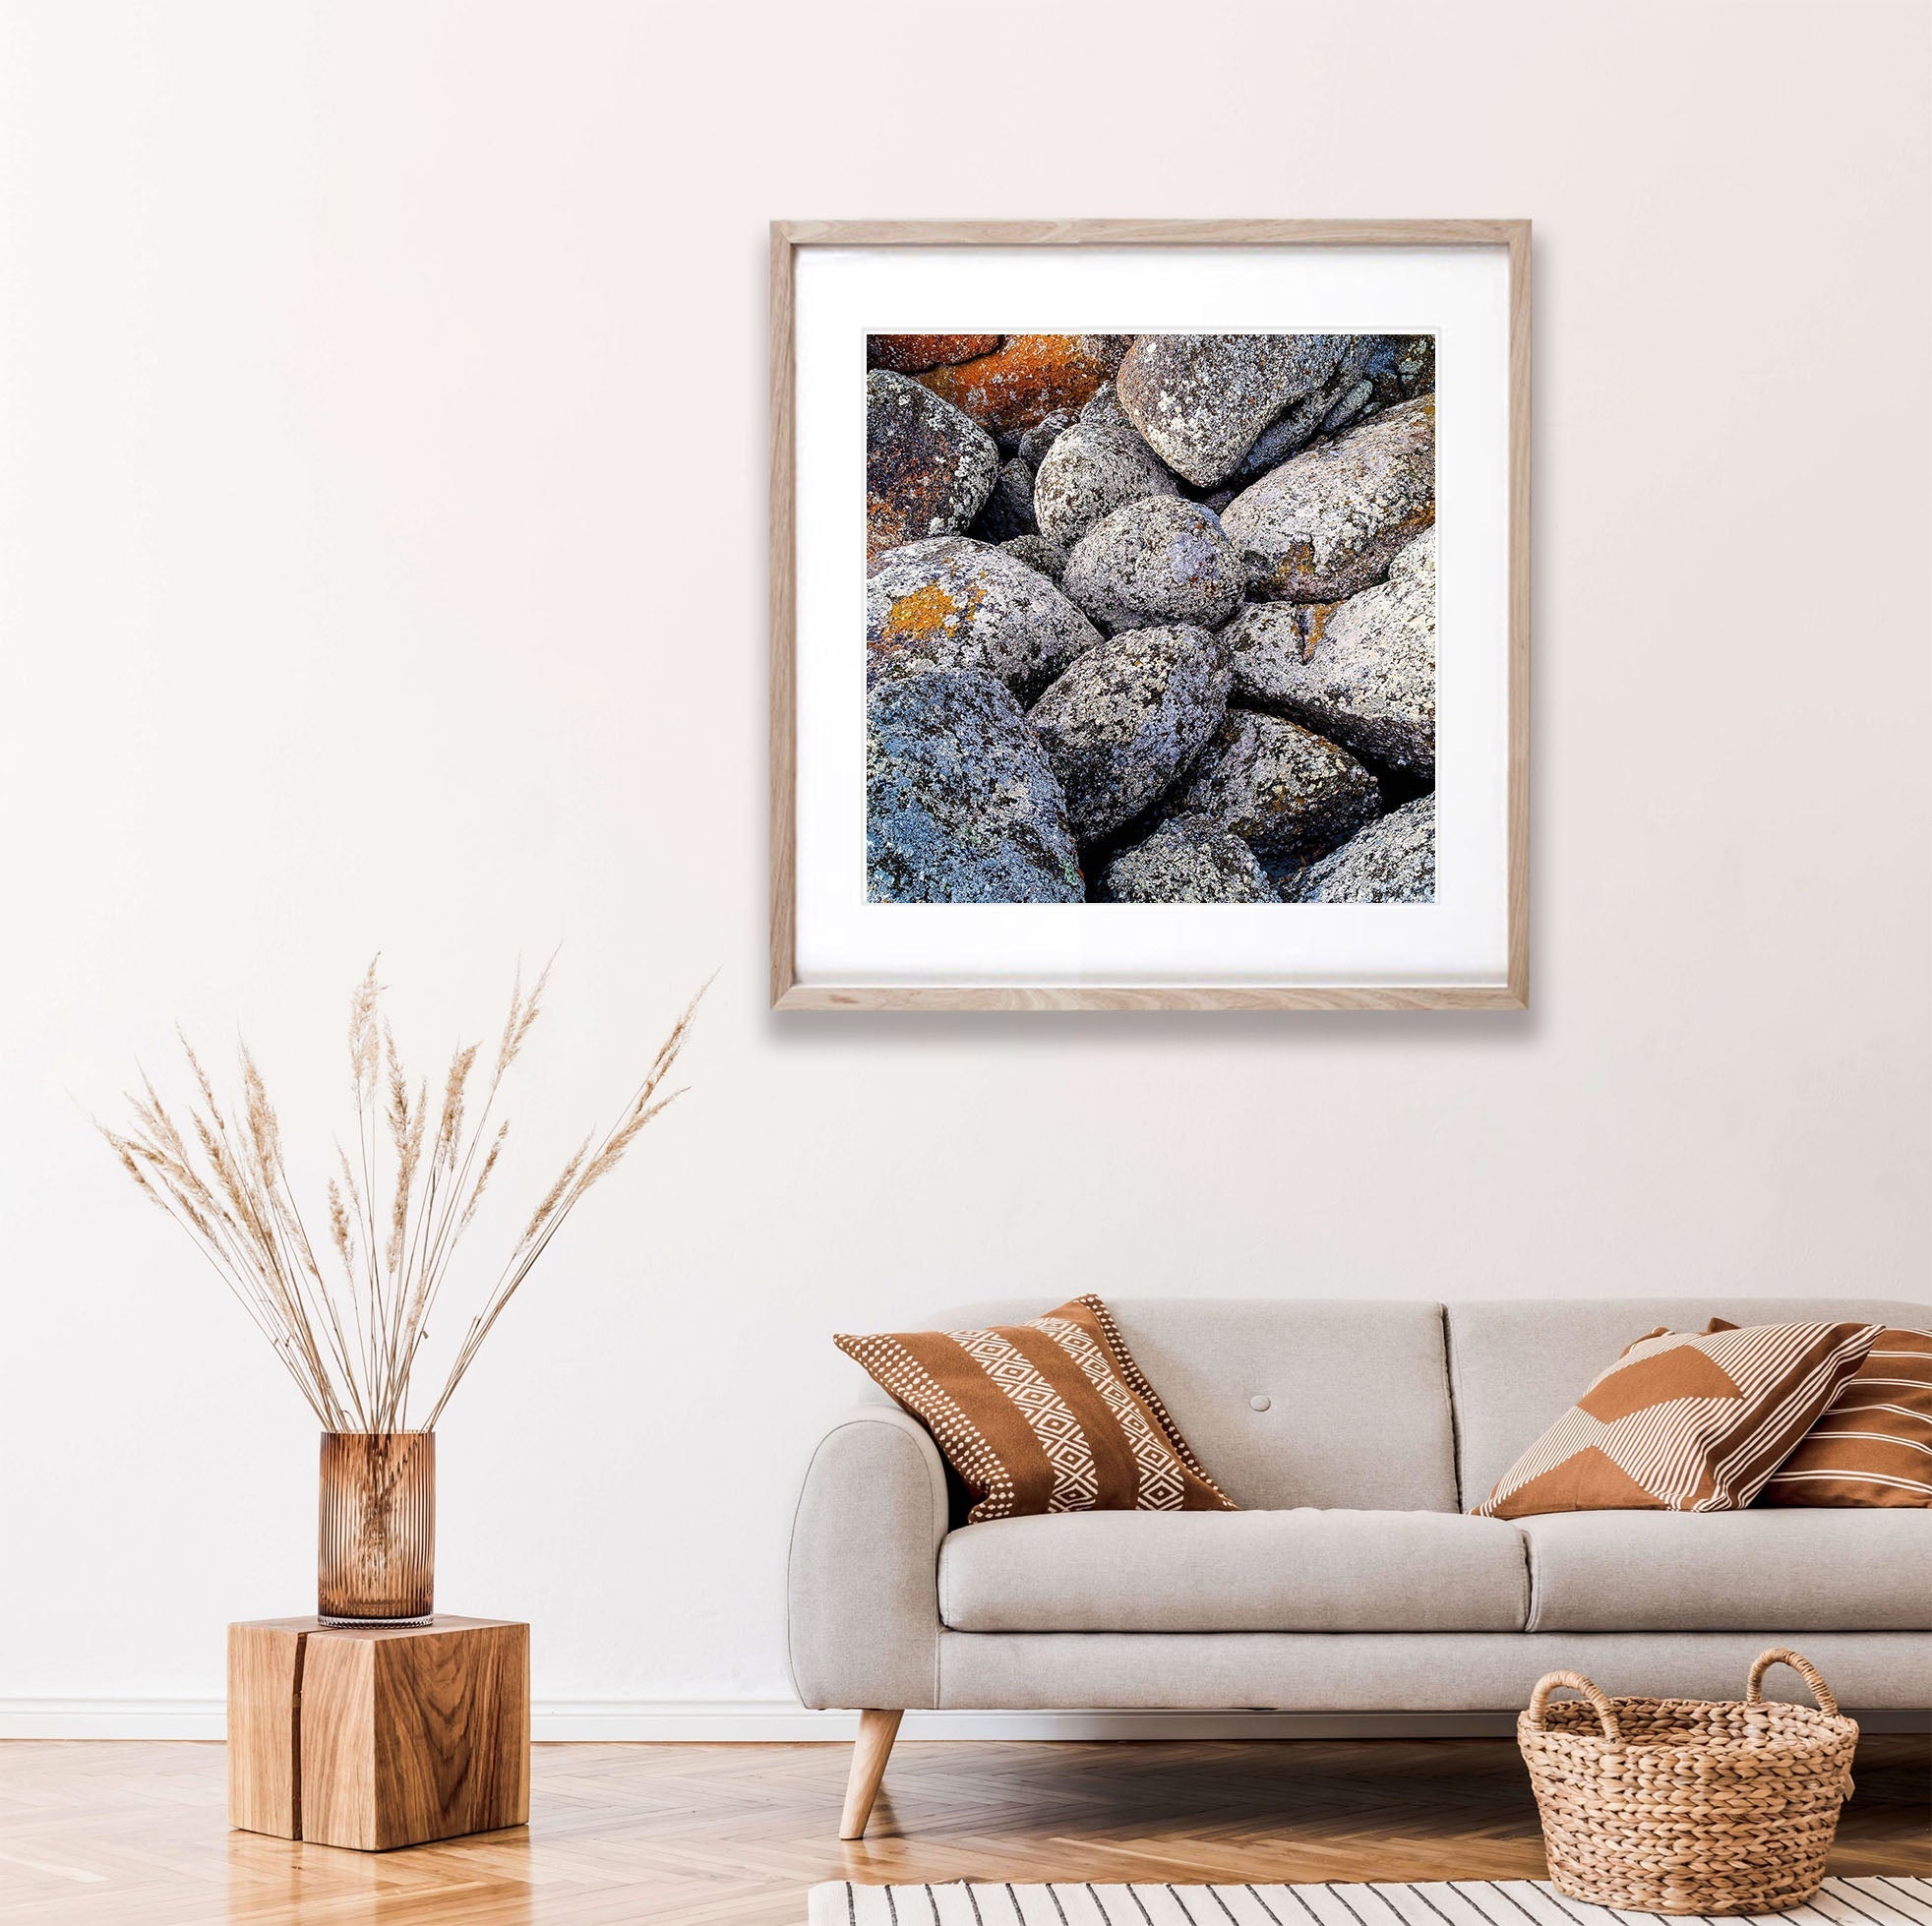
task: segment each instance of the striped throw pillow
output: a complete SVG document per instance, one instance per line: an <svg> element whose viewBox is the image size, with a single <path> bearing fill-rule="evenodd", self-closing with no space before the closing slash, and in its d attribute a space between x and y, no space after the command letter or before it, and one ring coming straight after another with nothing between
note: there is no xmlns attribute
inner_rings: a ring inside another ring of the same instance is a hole
<svg viewBox="0 0 1932 1926"><path fill-rule="evenodd" d="M1759 1503L1778 1506L1932 1506L1932 1333L1906 1328L1884 1328L1860 1366L1765 1486Z"/></svg>
<svg viewBox="0 0 1932 1926"><path fill-rule="evenodd" d="M1099 1297L1087 1294L1023 1325L976 1330L836 1337L834 1342L929 1430L974 1500L968 1522L1059 1512L1102 1510L1198 1511L1238 1509L1209 1477L1124 1344L1117 1324Z"/></svg>
<svg viewBox="0 0 1932 1926"><path fill-rule="evenodd" d="M1726 1329L1702 1335L1662 1332L1638 1341L1593 1382L1573 1408L1506 1473L1477 1514L1504 1518L1567 1511L1649 1509L1711 1512L1747 1506L1872 1349L1881 1331L1874 1325L1813 1323Z"/></svg>

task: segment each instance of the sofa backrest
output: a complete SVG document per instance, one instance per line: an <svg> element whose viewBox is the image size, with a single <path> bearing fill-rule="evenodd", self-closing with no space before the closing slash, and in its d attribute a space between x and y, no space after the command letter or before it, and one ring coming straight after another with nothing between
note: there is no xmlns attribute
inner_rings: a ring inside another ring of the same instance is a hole
<svg viewBox="0 0 1932 1926"><path fill-rule="evenodd" d="M1446 1307L1449 1370L1457 1423L1461 1506L1466 1509L1483 1501L1499 1478L1626 1346L1660 1326L1701 1333L1714 1315L1740 1326L1796 1321L1855 1321L1932 1329L1932 1306L1877 1298L1667 1297L1457 1302Z"/></svg>
<svg viewBox="0 0 1932 1926"><path fill-rule="evenodd" d="M1269 1299L1117 1299L1106 1300L1137 1361L1211 1476L1243 1509L1286 1509L1300 1506L1377 1510L1451 1510L1457 1501L1441 1307L1433 1303ZM1036 1297L976 1303L943 1311L919 1328L959 1329L1023 1322L1060 1302Z"/></svg>

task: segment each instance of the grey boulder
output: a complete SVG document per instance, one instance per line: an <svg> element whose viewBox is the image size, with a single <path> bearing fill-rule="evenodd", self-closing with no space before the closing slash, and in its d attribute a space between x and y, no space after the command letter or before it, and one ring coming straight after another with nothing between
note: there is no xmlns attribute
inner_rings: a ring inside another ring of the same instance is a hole
<svg viewBox="0 0 1932 1926"><path fill-rule="evenodd" d="M1320 436L1330 436L1358 420L1432 389L1432 337L1353 336L1332 377L1319 388L1291 404L1254 442L1233 477L1237 491L1282 463ZM1418 341L1429 350L1423 375L1424 357L1415 348Z"/></svg>
<svg viewBox="0 0 1932 1926"><path fill-rule="evenodd" d="M876 903L1063 903L1084 901L1084 885L1059 785L1011 692L996 677L977 671L939 671L888 679L872 692L867 704L867 900Z"/></svg>
<svg viewBox="0 0 1932 1926"><path fill-rule="evenodd" d="M1018 445L1018 456L1037 472L1052 445L1064 430L1072 424L1074 415L1062 410L1057 410L1036 423L1021 435Z"/></svg>
<svg viewBox="0 0 1932 1926"><path fill-rule="evenodd" d="M1241 836L1259 857L1307 864L1338 846L1381 813L1381 793L1374 775L1344 750L1294 722L1245 710L1232 710L1201 754L1178 800L1178 810L1207 815Z"/></svg>
<svg viewBox="0 0 1932 1926"><path fill-rule="evenodd" d="M1334 441L1318 443L1275 468L1242 492L1222 513L1224 531L1243 556L1250 592L1258 598L1301 602L1336 602L1382 579L1395 554L1434 521L1434 396L1426 395L1382 412Z"/></svg>
<svg viewBox="0 0 1932 1926"><path fill-rule="evenodd" d="M1113 401L1111 390L1102 390L1078 420L1057 438L1043 459L1035 479L1034 509L1039 531L1066 549L1115 510L1147 496L1178 494L1178 485Z"/></svg>
<svg viewBox="0 0 1932 1926"><path fill-rule="evenodd" d="M1100 632L1049 577L1005 550L961 536L916 542L894 550L875 564L867 583L867 665L869 686L895 672L933 667L984 670L1000 678L1025 701L1031 701L1082 652L1101 641Z"/></svg>
<svg viewBox="0 0 1932 1926"><path fill-rule="evenodd" d="M1166 793L1213 733L1225 713L1230 682L1227 646L1218 636L1194 626L1149 628L1119 634L1083 653L1041 698L1029 715L1063 790L1074 836L1085 845L1110 835Z"/></svg>
<svg viewBox="0 0 1932 1926"><path fill-rule="evenodd" d="M1280 900L1303 903L1431 903L1435 895L1435 796L1429 793L1370 823L1338 849L1280 882Z"/></svg>
<svg viewBox="0 0 1932 1926"><path fill-rule="evenodd" d="M1289 405L1329 382L1354 338L1346 335L1153 334L1138 337L1115 377L1119 406L1166 464L1194 485L1211 488L1234 474L1261 432Z"/></svg>
<svg viewBox="0 0 1932 1926"><path fill-rule="evenodd" d="M1057 584L1061 581L1067 561L1066 553L1056 543L1036 532L1011 538L999 544L1003 551Z"/></svg>
<svg viewBox="0 0 1932 1926"><path fill-rule="evenodd" d="M1280 900L1248 844L1232 831L1201 815L1178 815L1168 818L1147 840L1114 860L1104 873L1105 890L1110 900L1125 903L1162 904L1271 903Z"/></svg>
<svg viewBox="0 0 1932 1926"><path fill-rule="evenodd" d="M999 468L998 448L984 428L916 380L877 368L867 375L867 549L869 562L892 547L924 538L963 532L977 516L991 493Z"/></svg>
<svg viewBox="0 0 1932 1926"><path fill-rule="evenodd" d="M1214 629L1226 623L1240 604L1244 577L1241 557L1223 535L1217 516L1198 505L1173 496L1150 496L1117 509L1083 535L1069 554L1061 583L1064 593L1110 633L1146 626L1179 623Z"/></svg>
<svg viewBox="0 0 1932 1926"><path fill-rule="evenodd" d="M1287 715L1383 769L1433 781L1435 745L1435 533L1430 528L1396 554L1386 581L1334 604L1249 603L1225 632L1233 654L1235 699Z"/></svg>

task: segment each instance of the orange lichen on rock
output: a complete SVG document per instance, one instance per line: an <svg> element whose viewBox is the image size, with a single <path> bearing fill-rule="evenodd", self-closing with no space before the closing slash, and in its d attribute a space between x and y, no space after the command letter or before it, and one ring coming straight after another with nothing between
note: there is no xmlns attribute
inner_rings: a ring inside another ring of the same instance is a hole
<svg viewBox="0 0 1932 1926"><path fill-rule="evenodd" d="M1002 338L999 334L868 334L867 339L867 366L906 374L918 374L945 364L964 362L996 350Z"/></svg>
<svg viewBox="0 0 1932 1926"><path fill-rule="evenodd" d="M1323 639L1328 622L1344 604L1336 602L1299 605L1298 610L1300 638L1299 658L1304 663L1312 660Z"/></svg>
<svg viewBox="0 0 1932 1926"><path fill-rule="evenodd" d="M885 620L883 646L901 646L938 635L948 624L956 623L961 613L959 606L945 588L933 581L894 601Z"/></svg>
<svg viewBox="0 0 1932 1926"><path fill-rule="evenodd" d="M995 433L1019 434L1057 410L1075 414L1117 369L1134 337L1125 335L1017 334L1006 336L998 349L961 363L934 368L918 377L924 385Z"/></svg>

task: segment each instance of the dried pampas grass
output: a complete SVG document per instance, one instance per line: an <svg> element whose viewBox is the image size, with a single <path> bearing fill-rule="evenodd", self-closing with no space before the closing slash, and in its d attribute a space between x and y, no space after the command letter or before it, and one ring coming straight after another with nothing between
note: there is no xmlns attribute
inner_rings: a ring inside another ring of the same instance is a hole
<svg viewBox="0 0 1932 1926"><path fill-rule="evenodd" d="M130 1177L202 1250L271 1344L326 1430L372 1432L432 1429L495 1322L583 1195L618 1165L643 1128L684 1091L662 1089L689 1036L702 990L684 1010L628 1105L606 1131L587 1135L540 1201L461 1339L447 1377L419 1423L409 1414L413 1371L455 1249L496 1171L511 1125L494 1117L500 1090L539 1015L549 966L526 993L518 972L504 1028L486 1077L478 1076L479 1044L456 1048L434 1102L426 1079L412 1082L382 1011L374 960L351 997L347 1046L355 1110L355 1142L337 1146L337 1174L327 1183L327 1233L320 1256L292 1195L277 1115L246 1045L237 1053L241 1100L231 1119L187 1037L178 1035L198 1094L178 1121L144 1071L127 1131L95 1124Z"/></svg>

